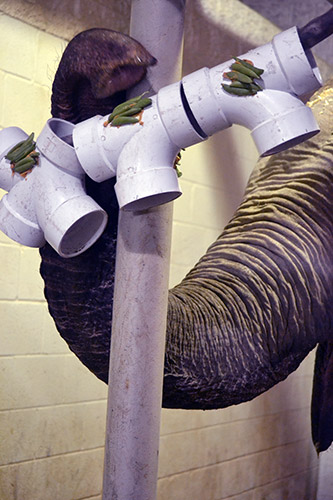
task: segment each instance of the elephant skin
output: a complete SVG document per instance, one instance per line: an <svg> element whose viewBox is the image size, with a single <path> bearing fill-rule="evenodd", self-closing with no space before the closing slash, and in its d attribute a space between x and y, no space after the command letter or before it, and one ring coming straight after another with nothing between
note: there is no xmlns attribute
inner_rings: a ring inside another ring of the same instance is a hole
<svg viewBox="0 0 333 500"><path fill-rule="evenodd" d="M163 399L163 406L168 408L211 409L221 408L251 400L287 377L319 342L320 349L317 359L312 413L315 445L318 451L326 449L333 440L333 426L327 427L332 420L333 404L332 398L333 284L332 250L333 246L333 90L330 84L315 94L310 104L321 127L321 132L306 142L273 157L259 160L250 178L243 201L221 235L179 285L169 291ZM113 188L114 180L99 185L87 179L87 190L108 213L109 221L104 234L88 251L71 259L63 259L47 244L40 250L42 261L40 270L45 283L45 294L51 314L61 335L85 366L104 382L108 382L108 372L117 232L118 208ZM95 46L82 34L76 39L73 58L70 43L63 56L53 85L52 110L54 116L75 121L110 112L122 95L105 96L103 92L88 99L90 106L81 105L81 98L93 93L100 70L101 81L105 81L105 64L95 70L91 87L87 84L91 70L84 70L84 92L76 67L85 65L85 52L91 60L105 30L95 30ZM124 39L111 35L116 50ZM126 75L128 86L136 84L137 76L130 82L130 70ZM147 66L155 62L146 55ZM112 49L106 56L112 59ZM130 41L133 54L135 43ZM100 94L103 98L96 106ZM113 60L108 64L114 68Z"/></svg>

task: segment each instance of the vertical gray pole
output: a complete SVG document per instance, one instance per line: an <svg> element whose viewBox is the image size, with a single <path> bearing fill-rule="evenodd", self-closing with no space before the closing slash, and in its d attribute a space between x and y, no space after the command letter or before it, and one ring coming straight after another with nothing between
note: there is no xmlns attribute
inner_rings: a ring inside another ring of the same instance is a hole
<svg viewBox="0 0 333 500"><path fill-rule="evenodd" d="M171 241L172 203L140 212L120 212L118 234L115 289L109 379L109 389L104 467L103 500L152 500L156 499L160 420L162 392L170 249ZM149 70L146 81L133 91L133 95L148 89L155 92L161 87L180 79L185 0L133 0L131 18L131 36L141 42L158 60L158 64Z"/></svg>

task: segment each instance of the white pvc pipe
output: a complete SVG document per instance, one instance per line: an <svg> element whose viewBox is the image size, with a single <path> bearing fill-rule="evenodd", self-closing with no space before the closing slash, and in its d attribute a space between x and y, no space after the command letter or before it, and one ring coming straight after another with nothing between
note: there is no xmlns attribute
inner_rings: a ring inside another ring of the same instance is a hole
<svg viewBox="0 0 333 500"><path fill-rule="evenodd" d="M239 124L249 128L261 156L274 154L306 140L320 130L310 109L297 97L318 89L322 83L322 79L311 52L303 49L296 26L274 36L271 42L250 51L238 57L250 60L258 67L264 70L260 83L264 90L244 99L230 94L224 91L222 83L229 84L230 80L223 78L224 73L229 71L233 60L227 61L211 69L203 68L183 78L182 82L184 94L192 114L204 135L209 136L234 124ZM179 136L174 123L171 131L171 138Z"/></svg>
<svg viewBox="0 0 333 500"><path fill-rule="evenodd" d="M105 117L96 116L77 125L73 133L73 138L78 158L86 173L95 181L100 182L117 175L117 182L115 188L119 206L127 210L142 210L171 201L180 196L181 192L176 172L173 167L176 156L180 149L177 145L172 143L166 130L162 123L155 96L152 96L152 105L143 112L143 127L140 123L122 127L104 127ZM202 140L196 138L196 142Z"/></svg>
<svg viewBox="0 0 333 500"><path fill-rule="evenodd" d="M263 89L255 95L244 97L232 95L224 90L221 84L231 82L223 77L233 63L232 59L211 69L203 68L186 76L182 80L162 87L152 98L152 104L144 110L140 123L117 128L103 125L107 117L96 116L77 125L73 133L73 140L78 158L85 172L96 181L100 182L116 175L117 181L115 188L120 208L127 210L142 210L173 200L181 194L176 174L173 168L175 157L181 148L185 148L202 141L211 135L236 123L249 128L261 156L277 153L309 138L320 131L311 110L297 96L316 90L321 84L321 77L310 52L304 52L296 27L279 34L269 43L239 57L252 60L256 66L264 70L260 83ZM150 76L149 85L154 89ZM171 63L167 56L165 64ZM163 31L160 38L164 37Z"/></svg>
<svg viewBox="0 0 333 500"><path fill-rule="evenodd" d="M203 68L173 83L169 81L179 79L179 57L181 53L183 21L182 12L184 5L182 1L137 0L133 3L132 32L158 59L157 67L148 68L148 79L133 91L136 95L144 90L143 85L156 95L151 96L152 104L144 109L140 123L119 127L104 126L107 117L96 116L77 125L53 118L48 121L37 141L37 149L40 153L39 164L25 180L17 174L12 174L9 161L4 156L13 145L27 136L22 130L13 127L0 131L0 186L9 191L0 204L0 228L12 239L28 246L42 246L47 240L61 256L70 257L85 251L101 235L106 223L106 213L84 192L84 171L97 183L117 175L115 188L120 208L127 210L144 210L173 200L181 194L174 165L178 151L204 140L211 135L236 123L250 129L260 155L264 156L282 151L307 139L320 131L311 110L297 97L317 89L322 81L311 52L303 50L296 26L275 36L270 43L250 51L239 57L252 60L254 64L264 70L260 82L263 89L255 95L240 97L227 93L221 84L230 82L224 76L234 61L227 61L211 69ZM149 10L149 30L145 24Z"/></svg>
<svg viewBox="0 0 333 500"><path fill-rule="evenodd" d="M67 258L80 254L92 245L102 233L107 222L107 214L93 199L86 195L84 181L84 172L78 161L73 145L65 141L71 140L73 127L71 123L58 119L50 119L46 124L36 142L36 150L40 154L38 164L25 178L11 171L10 162L4 157L13 145L27 138L27 134L17 127L11 127L0 132L0 140L2 151L0 151L0 187L9 191L2 199L0 203L0 229L8 236L19 243L32 247L42 247L46 241L62 256Z"/></svg>
<svg viewBox="0 0 333 500"><path fill-rule="evenodd" d="M118 233L115 287L109 381L108 407L104 471L103 500L152 500L156 499L160 421L162 394L170 249L171 241L172 206L167 204L141 212L120 212ZM135 89L135 95L148 88L154 93L162 86L180 78L185 1L165 0L134 0L132 4L131 27L130 34L144 45L158 60L158 65L150 70L144 87ZM149 148L146 152L149 159Z"/></svg>

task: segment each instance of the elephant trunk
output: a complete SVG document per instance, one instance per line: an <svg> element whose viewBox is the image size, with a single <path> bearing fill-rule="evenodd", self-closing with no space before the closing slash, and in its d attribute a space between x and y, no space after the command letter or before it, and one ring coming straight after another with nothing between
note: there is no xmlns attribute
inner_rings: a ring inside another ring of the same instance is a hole
<svg viewBox="0 0 333 500"><path fill-rule="evenodd" d="M202 408L216 408L238 403L251 399L283 379L296 368L317 343L333 337L332 326L332 279L331 250L333 243L333 214L329 207L333 194L333 171L332 167L333 139L331 132L333 101L331 109L322 114L322 104L318 102L313 108L321 125L322 131L318 137L267 160L260 160L251 176L243 202L222 234L180 284L170 291L170 303L168 320L164 404L171 407Z"/></svg>
<svg viewBox="0 0 333 500"><path fill-rule="evenodd" d="M312 427L312 436L313 442L318 453L327 450L330 446L333 440L333 353L333 341L326 341L318 346L316 356L313 387L311 415Z"/></svg>
<svg viewBox="0 0 333 500"><path fill-rule="evenodd" d="M329 86L315 95L312 106L322 131L310 140L272 158L259 161L251 177L243 202L222 234L180 284L169 292L163 406L175 408L220 408L252 399L284 378L295 369L316 344L332 338L332 265L333 225L332 202L333 197L332 168L333 138L331 127L333 110L332 90ZM41 249L41 273L45 283L45 293L51 314L61 335L75 354L98 377L107 383L112 310L118 208L112 187L107 180L95 189L95 183L91 182L94 198L109 213L109 223L103 235L87 252L71 259L62 259L47 245ZM69 107L69 115L75 120L81 109L79 85L74 93L64 84L74 72L70 62L85 66L85 77L96 81L97 76L89 73L89 66L83 55L85 44L74 59L69 46L64 69L59 73L64 82L54 90L52 110L60 118L64 108ZM67 95L65 106L61 91ZM95 114L93 105L88 111ZM90 59L94 57L90 47Z"/></svg>

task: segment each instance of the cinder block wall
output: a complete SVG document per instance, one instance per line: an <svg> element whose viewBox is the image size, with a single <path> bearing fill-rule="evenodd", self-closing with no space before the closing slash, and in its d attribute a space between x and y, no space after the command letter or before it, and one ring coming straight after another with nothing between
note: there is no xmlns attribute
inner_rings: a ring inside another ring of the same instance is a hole
<svg viewBox="0 0 333 500"><path fill-rule="evenodd" d="M0 437L0 500L100 500L103 456L106 387L81 365L57 334L43 298L43 284L38 272L39 262L38 250L22 247L0 233ZM255 500L264 499L313 500L317 474L317 460L310 441L309 407L313 356L310 356L293 375L267 393L249 403L217 411L195 411L163 410L159 470L158 500L216 500L220 499ZM247 131L236 126L202 145L191 148L183 154L181 185L185 195L175 202L170 285L177 283L197 260L219 233L236 208L257 154ZM16 125L38 134L50 114L50 90L53 75L66 41L9 16L0 15L0 128Z"/></svg>
<svg viewBox="0 0 333 500"><path fill-rule="evenodd" d="M43 294L43 282L39 275L39 250L20 246L0 232L0 441L0 500L66 500L92 498L100 493L103 457L106 386L91 375L71 353L56 331L47 309ZM28 133L34 131L37 136L50 115L50 94L53 76L61 54L67 42L10 17L2 15L0 21L0 127L19 126Z"/></svg>

